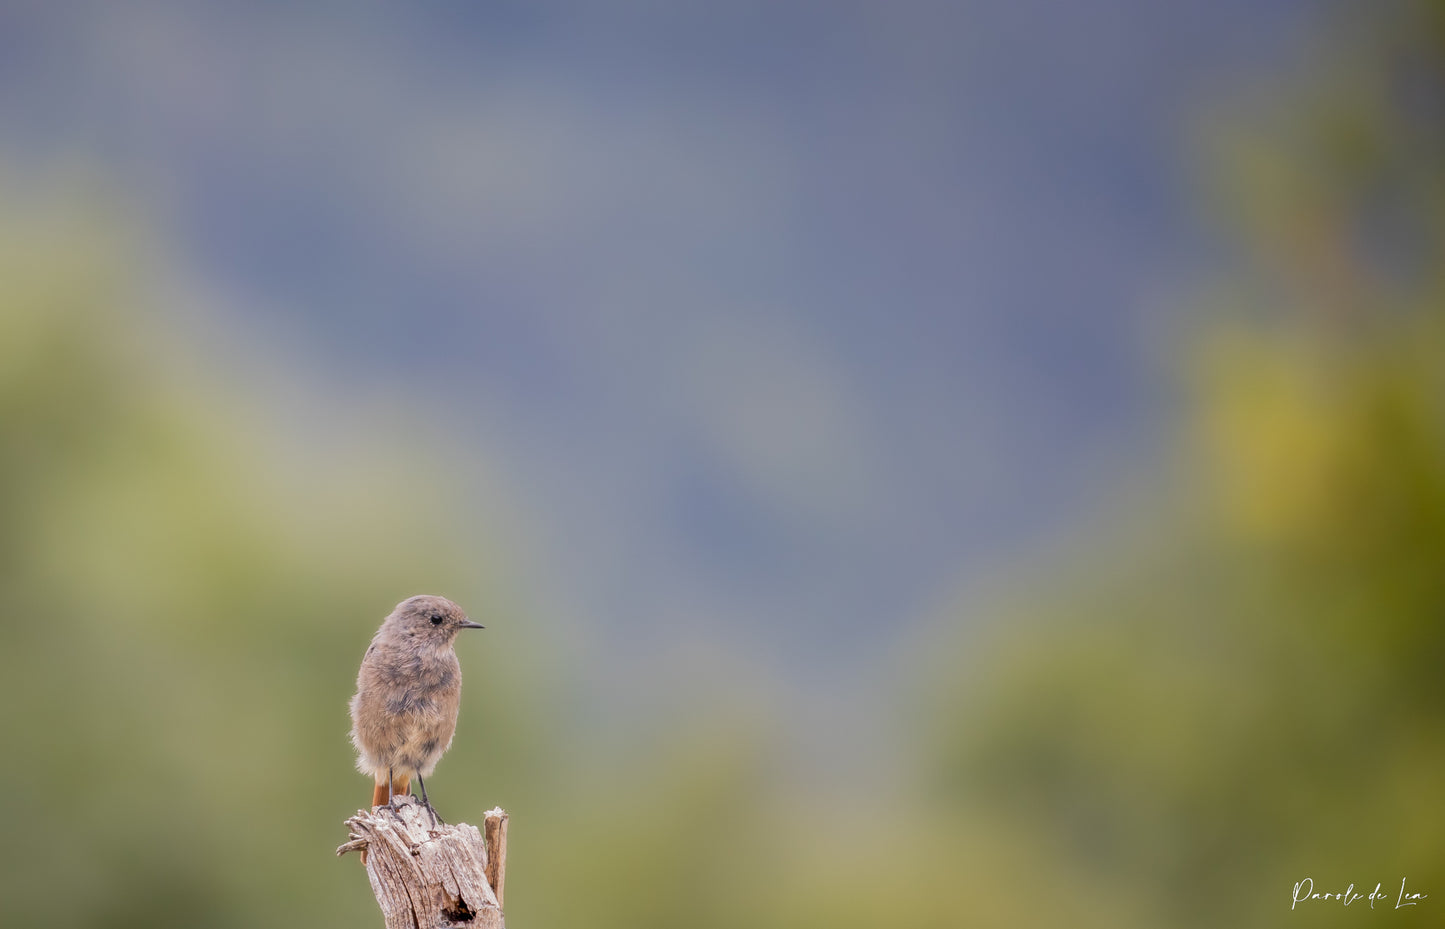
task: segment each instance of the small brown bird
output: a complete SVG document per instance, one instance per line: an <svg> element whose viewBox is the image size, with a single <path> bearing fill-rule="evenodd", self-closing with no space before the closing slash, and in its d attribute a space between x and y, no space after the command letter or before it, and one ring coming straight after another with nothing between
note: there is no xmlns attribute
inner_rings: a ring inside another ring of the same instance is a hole
<svg viewBox="0 0 1445 929"><path fill-rule="evenodd" d="M391 805L395 797L408 795L411 777L417 778L425 807L436 817L427 797L424 778L431 775L453 738L458 715L461 684L460 666L452 645L460 629L485 627L471 621L457 605L444 597L423 595L410 598L397 605L378 630L364 656L358 676L357 692L349 704L353 723L351 738L359 753L358 769L376 779L372 806Z"/></svg>

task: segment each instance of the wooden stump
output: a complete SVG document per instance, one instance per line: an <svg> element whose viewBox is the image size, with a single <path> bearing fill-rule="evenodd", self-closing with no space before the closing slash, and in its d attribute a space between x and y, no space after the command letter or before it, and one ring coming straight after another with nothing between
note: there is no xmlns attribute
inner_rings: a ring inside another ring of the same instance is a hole
<svg viewBox="0 0 1445 929"><path fill-rule="evenodd" d="M381 807L361 812L346 821L351 839L336 850L339 855L358 850L388 929L504 929L502 902L504 888L507 814L498 808L485 814L486 839L476 827L467 824L435 825L418 800L409 796L397 799L397 811Z"/></svg>

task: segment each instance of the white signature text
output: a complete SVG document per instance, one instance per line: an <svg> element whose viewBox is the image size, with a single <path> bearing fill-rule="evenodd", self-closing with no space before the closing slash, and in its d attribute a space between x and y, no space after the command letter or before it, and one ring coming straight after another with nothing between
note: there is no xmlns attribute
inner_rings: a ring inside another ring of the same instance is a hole
<svg viewBox="0 0 1445 929"><path fill-rule="evenodd" d="M1370 908L1374 909L1377 899L1383 903L1388 901L1388 893L1382 892L1382 884L1377 883L1375 889L1369 893L1357 892L1352 882L1343 892L1327 891L1316 891L1313 880L1308 877L1294 884L1291 909L1295 909L1300 903L1317 901L1339 902L1346 906L1359 901L1368 901ZM1406 891L1406 879L1402 877L1399 892L1394 903L1393 909L1417 905L1421 901L1427 898L1428 894Z"/></svg>

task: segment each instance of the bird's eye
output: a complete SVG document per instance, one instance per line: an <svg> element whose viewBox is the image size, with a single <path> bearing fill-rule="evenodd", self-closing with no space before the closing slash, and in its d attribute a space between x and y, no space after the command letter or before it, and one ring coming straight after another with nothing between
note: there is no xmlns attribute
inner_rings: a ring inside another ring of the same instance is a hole
<svg viewBox="0 0 1445 929"><path fill-rule="evenodd" d="M430 620L433 625L441 625L444 619L441 614L437 613L431 615Z"/></svg>

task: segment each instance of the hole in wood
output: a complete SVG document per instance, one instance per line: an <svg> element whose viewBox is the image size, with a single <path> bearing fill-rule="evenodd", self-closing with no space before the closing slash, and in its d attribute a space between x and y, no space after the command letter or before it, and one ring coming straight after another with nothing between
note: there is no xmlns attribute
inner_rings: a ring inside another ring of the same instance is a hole
<svg viewBox="0 0 1445 929"><path fill-rule="evenodd" d="M448 903L442 909L442 914L444 918L452 922L469 922L475 918L476 913L462 898L455 898L447 895Z"/></svg>

